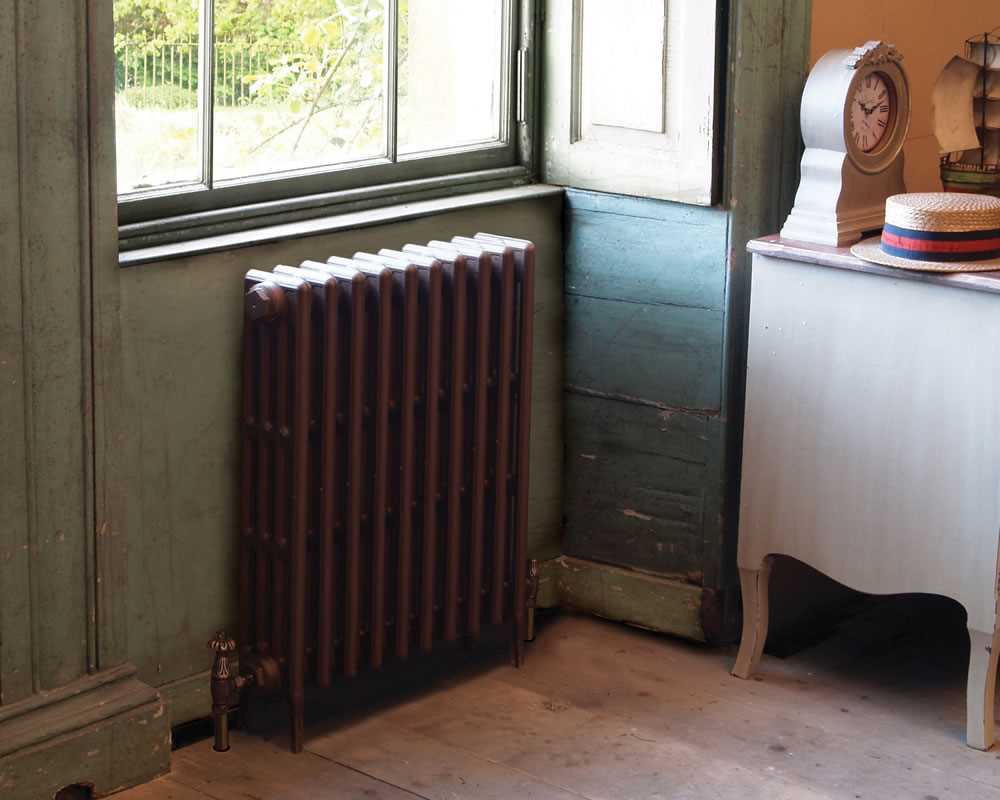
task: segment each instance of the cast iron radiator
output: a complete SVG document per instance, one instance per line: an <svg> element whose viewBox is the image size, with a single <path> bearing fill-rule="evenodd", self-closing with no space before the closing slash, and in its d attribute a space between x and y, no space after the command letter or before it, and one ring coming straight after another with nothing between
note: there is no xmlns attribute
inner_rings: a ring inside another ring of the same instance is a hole
<svg viewBox="0 0 1000 800"><path fill-rule="evenodd" d="M305 686L322 686L460 640L473 643L487 626L510 625L514 663L520 664L532 589L526 552L530 416L534 245L522 239L479 234L390 250L247 272L243 366L239 573L239 677L229 660L236 644L222 634L214 640L213 699L217 749L228 749L227 711L244 682L287 692L290 705L292 751L302 750Z"/></svg>

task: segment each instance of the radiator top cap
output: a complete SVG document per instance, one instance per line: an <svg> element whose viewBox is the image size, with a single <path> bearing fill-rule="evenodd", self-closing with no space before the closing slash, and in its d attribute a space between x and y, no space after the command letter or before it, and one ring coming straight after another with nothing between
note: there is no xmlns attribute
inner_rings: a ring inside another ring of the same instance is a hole
<svg viewBox="0 0 1000 800"><path fill-rule="evenodd" d="M247 317L253 321L263 321L273 319L284 313L287 305L287 299L284 291L277 285L266 283L258 283L250 288L246 295L245 304Z"/></svg>

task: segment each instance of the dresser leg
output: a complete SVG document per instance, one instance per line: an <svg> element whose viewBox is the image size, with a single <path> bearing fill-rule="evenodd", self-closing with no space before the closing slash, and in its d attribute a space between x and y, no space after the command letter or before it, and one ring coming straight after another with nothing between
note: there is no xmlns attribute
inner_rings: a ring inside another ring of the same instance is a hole
<svg viewBox="0 0 1000 800"><path fill-rule="evenodd" d="M767 558L758 570L739 568L743 609L743 622L741 642L732 674L737 677L746 679L757 671L767 636L769 618L768 587L771 568L771 559Z"/></svg>
<svg viewBox="0 0 1000 800"><path fill-rule="evenodd" d="M994 721L995 708L994 704L998 662L1000 651L1000 631L993 633L987 633L969 628L970 642L970 659L967 690L967 745L980 750L988 750L993 746L995 726Z"/></svg>

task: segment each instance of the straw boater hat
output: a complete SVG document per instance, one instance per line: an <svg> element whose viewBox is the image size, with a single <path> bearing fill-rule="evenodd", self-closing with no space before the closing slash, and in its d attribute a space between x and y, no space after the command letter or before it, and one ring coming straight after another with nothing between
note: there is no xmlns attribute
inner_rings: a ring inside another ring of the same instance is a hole
<svg viewBox="0 0 1000 800"><path fill-rule="evenodd" d="M911 270L942 272L955 272L1000 270L1000 198L984 195L957 193L915 193L890 196L886 201L885 223L881 237L872 237L853 246L850 251L859 258L880 264Z"/></svg>

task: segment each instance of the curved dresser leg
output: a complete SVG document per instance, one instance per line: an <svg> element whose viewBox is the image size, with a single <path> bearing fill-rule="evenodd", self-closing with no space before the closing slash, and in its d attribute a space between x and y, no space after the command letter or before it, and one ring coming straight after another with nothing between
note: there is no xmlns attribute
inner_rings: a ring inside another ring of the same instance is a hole
<svg viewBox="0 0 1000 800"><path fill-rule="evenodd" d="M988 633L969 628L970 644L970 658L967 691L967 745L980 750L988 750L993 746L995 727L994 720L995 708L994 704L997 675L998 659L1000 652L1000 631Z"/></svg>
<svg viewBox="0 0 1000 800"><path fill-rule="evenodd" d="M732 674L740 678L749 678L758 668L767 636L769 618L768 587L771 568L771 559L767 558L758 570L739 568L743 608L743 622L741 642Z"/></svg>

